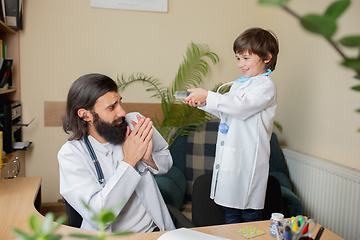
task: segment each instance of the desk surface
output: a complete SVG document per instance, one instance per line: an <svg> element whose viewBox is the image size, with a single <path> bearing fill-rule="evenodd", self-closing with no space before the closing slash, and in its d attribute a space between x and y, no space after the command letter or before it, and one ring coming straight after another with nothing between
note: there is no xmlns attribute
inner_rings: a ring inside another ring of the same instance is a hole
<svg viewBox="0 0 360 240"><path fill-rule="evenodd" d="M43 218L45 218L35 209L34 202L40 189L41 177L20 177L20 178L0 180L0 233L1 239L13 239L18 238L11 232L11 228L16 227L29 233L28 220L29 214L35 214ZM236 230L251 225L266 232L267 233L254 239L258 240L269 239L274 240L275 238L271 237L269 233L269 221L262 221L260 222L256 222L206 227L194 228L192 229L202 232L230 239L247 239L234 232ZM107 239L138 240L155 240L165 232L154 232L152 233L142 233L119 237L112 237ZM65 225L59 228L58 233L63 235L63 240L70 239L74 239L65 236L74 233L87 233L96 234L96 232L88 231L76 228L69 227ZM325 229L321 239L328 239L337 240L343 239L330 231ZM315 235L320 227L318 223L314 231Z"/></svg>

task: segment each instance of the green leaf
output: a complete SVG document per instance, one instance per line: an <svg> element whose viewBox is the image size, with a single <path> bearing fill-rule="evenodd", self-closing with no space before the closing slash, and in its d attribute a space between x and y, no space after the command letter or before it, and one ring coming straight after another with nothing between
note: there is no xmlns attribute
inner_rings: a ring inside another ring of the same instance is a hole
<svg viewBox="0 0 360 240"><path fill-rule="evenodd" d="M105 224L111 222L115 220L115 216L112 212L105 210L105 211L101 213L100 220Z"/></svg>
<svg viewBox="0 0 360 240"><path fill-rule="evenodd" d="M286 5L284 4L288 2L291 0L259 0L259 3L265 5L280 6Z"/></svg>
<svg viewBox="0 0 360 240"><path fill-rule="evenodd" d="M281 134L283 132L283 128L281 124L279 123L280 122L274 121L274 125L279 131Z"/></svg>
<svg viewBox="0 0 360 240"><path fill-rule="evenodd" d="M125 231L123 232L116 232L109 235L110 236L121 236L133 234L133 232Z"/></svg>
<svg viewBox="0 0 360 240"><path fill-rule="evenodd" d="M350 88L354 90L356 91L360 91L360 85Z"/></svg>
<svg viewBox="0 0 360 240"><path fill-rule="evenodd" d="M54 214L50 212L49 212L45 215L45 219L42 225L42 232L45 234L49 233L51 231L51 227L54 220Z"/></svg>
<svg viewBox="0 0 360 240"><path fill-rule="evenodd" d="M63 215L59 217L56 221L56 223L63 224L66 222L67 218L67 216L65 215Z"/></svg>
<svg viewBox="0 0 360 240"><path fill-rule="evenodd" d="M62 237L63 236L58 234L56 235L52 235L47 237L46 240L60 240Z"/></svg>
<svg viewBox="0 0 360 240"><path fill-rule="evenodd" d="M31 229L32 229L36 236L37 235L42 236L41 225L39 221L39 220L36 215L31 215L29 218L29 224Z"/></svg>
<svg viewBox="0 0 360 240"><path fill-rule="evenodd" d="M20 236L24 239L26 240L30 240L34 239L34 238L22 231L18 229L14 228L11 230L16 234Z"/></svg>
<svg viewBox="0 0 360 240"><path fill-rule="evenodd" d="M336 20L347 8L350 4L350 1L348 0L340 0L342 1L337 1L331 4L326 11L324 15L325 16L329 17L331 19Z"/></svg>
<svg viewBox="0 0 360 240"><path fill-rule="evenodd" d="M360 59L347 59L341 63L343 66L354 69L357 73L360 73Z"/></svg>
<svg viewBox="0 0 360 240"><path fill-rule="evenodd" d="M91 211L91 209L90 208L84 200L81 200L83 204L84 207Z"/></svg>
<svg viewBox="0 0 360 240"><path fill-rule="evenodd" d="M303 17L300 18L300 21L303 27L307 30L314 33L319 34L323 36L328 39L330 39L335 32L337 27L335 22L334 19L327 17L314 14L308 14Z"/></svg>
<svg viewBox="0 0 360 240"><path fill-rule="evenodd" d="M356 35L358 36L350 36L344 37L339 40L339 44L340 43L345 46L350 47L360 47L360 35Z"/></svg>
<svg viewBox="0 0 360 240"><path fill-rule="evenodd" d="M56 222L58 224L53 224L53 226L50 232L50 233L54 233L60 226L66 222L67 218L67 216L65 215L61 216L56 220Z"/></svg>
<svg viewBox="0 0 360 240"><path fill-rule="evenodd" d="M78 238L82 238L90 240L98 240L100 239L96 236L83 234L69 234L70 237Z"/></svg>

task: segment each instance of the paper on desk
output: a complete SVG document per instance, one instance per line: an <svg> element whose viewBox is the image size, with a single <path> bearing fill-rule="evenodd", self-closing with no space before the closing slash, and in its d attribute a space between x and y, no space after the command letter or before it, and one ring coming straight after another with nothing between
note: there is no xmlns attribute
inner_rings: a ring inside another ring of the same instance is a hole
<svg viewBox="0 0 360 240"><path fill-rule="evenodd" d="M158 238L158 240L197 240L201 239L208 240L229 240L229 239L216 236L204 233L189 229L184 228L180 228L180 229L173 230L165 233Z"/></svg>

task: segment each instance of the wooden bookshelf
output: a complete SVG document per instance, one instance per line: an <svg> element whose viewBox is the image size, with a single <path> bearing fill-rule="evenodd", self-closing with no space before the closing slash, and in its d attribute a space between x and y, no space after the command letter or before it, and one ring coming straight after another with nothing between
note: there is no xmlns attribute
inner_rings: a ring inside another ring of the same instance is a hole
<svg viewBox="0 0 360 240"><path fill-rule="evenodd" d="M0 102L7 101L7 100L12 101L21 101L21 97L20 74L20 61L19 38L19 32L7 26L4 22L0 20L0 37L7 45L6 58L13 59L12 70L12 76L13 86L8 88L7 90L0 90ZM25 176L25 151L15 151L7 155L9 160L11 157L17 156L21 162L21 166L19 176ZM2 172L4 174L4 168Z"/></svg>
<svg viewBox="0 0 360 240"><path fill-rule="evenodd" d="M21 100L20 89L20 63L19 40L19 33L8 26L2 21L0 21L0 37L7 45L7 53L6 58L10 58L13 59L12 69L13 87L6 90L0 90L0 99L4 99L13 101L17 101Z"/></svg>
<svg viewBox="0 0 360 240"><path fill-rule="evenodd" d="M13 93L11 92L16 92L16 89L14 88L10 88L6 90L0 90L0 95L2 94Z"/></svg>
<svg viewBox="0 0 360 240"><path fill-rule="evenodd" d="M0 20L0 32L14 34L17 32L11 28L4 23L4 22Z"/></svg>

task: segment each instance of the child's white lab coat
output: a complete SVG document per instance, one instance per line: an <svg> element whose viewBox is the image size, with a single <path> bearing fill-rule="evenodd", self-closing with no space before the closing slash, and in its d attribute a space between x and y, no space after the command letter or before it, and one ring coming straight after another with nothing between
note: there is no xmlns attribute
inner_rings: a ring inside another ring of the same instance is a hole
<svg viewBox="0 0 360 240"><path fill-rule="evenodd" d="M218 132L218 135L211 188L211 197L217 204L228 207L240 209L263 209L264 205L267 183L269 167L270 145L269 141L271 137L276 106L276 87L269 76L256 76L241 85L235 81L229 92L223 95L209 91L205 106L200 108L211 113L225 121L229 127L228 133L224 134Z"/></svg>

